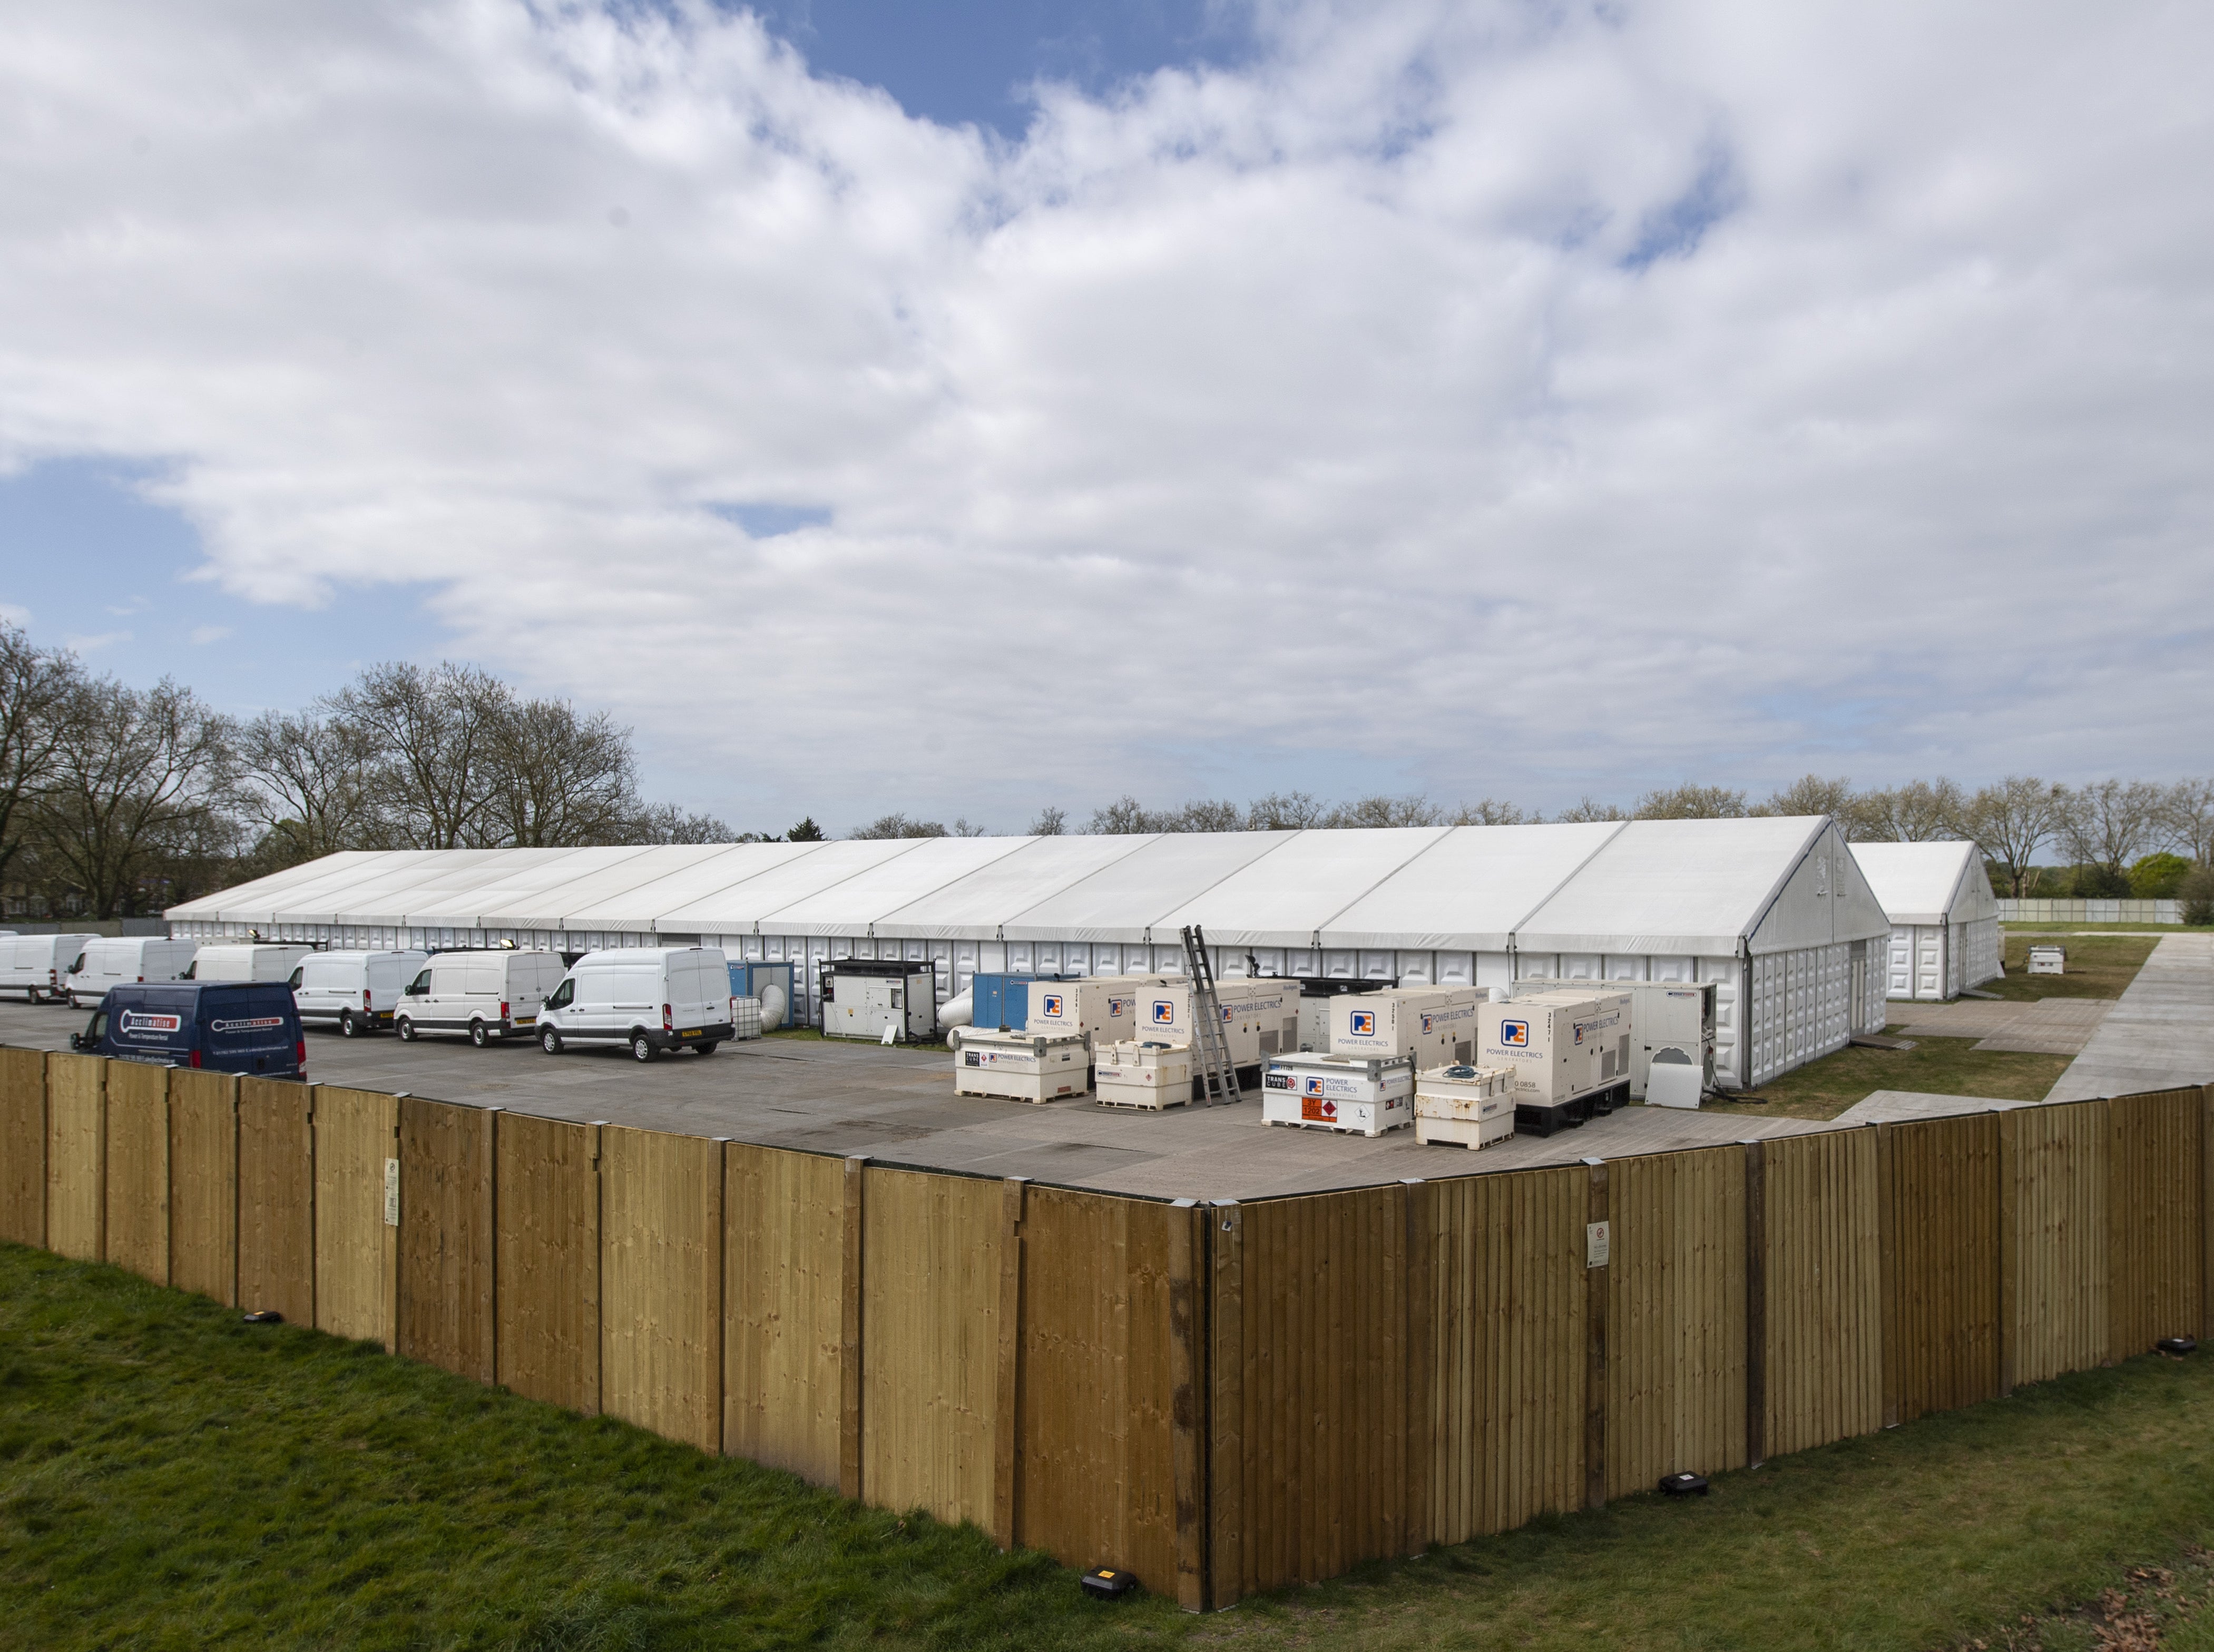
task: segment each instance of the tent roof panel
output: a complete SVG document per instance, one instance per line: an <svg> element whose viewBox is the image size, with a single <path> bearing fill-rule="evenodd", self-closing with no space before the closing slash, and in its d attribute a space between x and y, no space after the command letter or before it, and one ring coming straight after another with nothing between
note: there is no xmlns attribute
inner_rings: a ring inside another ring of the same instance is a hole
<svg viewBox="0 0 2214 1652"><path fill-rule="evenodd" d="M1642 951L1708 956L1732 956L1760 923L1777 892L1829 822L1826 816L1733 819L1632 821L1624 825L1574 877L1524 921L1515 933L1519 951L1612 953Z"/></svg>
<svg viewBox="0 0 2214 1652"><path fill-rule="evenodd" d="M1332 918L1446 836L1448 828L1303 830L1156 919L1156 927L1165 933L1195 923L1203 927L1210 945L1308 947Z"/></svg>
<svg viewBox="0 0 2214 1652"><path fill-rule="evenodd" d="M319 889L341 886L397 862L411 853L406 851L344 851L297 865L168 909L163 915L169 921L268 921L278 911L286 911Z"/></svg>
<svg viewBox="0 0 2214 1652"><path fill-rule="evenodd" d="M541 850L529 860L501 866L496 874L442 894L433 905L411 900L408 921L414 925L477 928L539 927L517 921L518 912L540 906L537 897L593 874L652 853L647 847L633 846Z"/></svg>
<svg viewBox="0 0 2214 1652"><path fill-rule="evenodd" d="M1966 841L1942 841L1921 842L1873 842L1852 844L1850 850L1889 921L1895 925L1934 925L1994 915L1996 908L1976 845Z"/></svg>
<svg viewBox="0 0 2214 1652"><path fill-rule="evenodd" d="M1622 829L1621 823L1572 823L1537 826L1471 826L1455 829L1321 927L1324 947L1502 951L1521 923Z"/></svg>
<svg viewBox="0 0 2214 1652"><path fill-rule="evenodd" d="M456 897L535 860L566 855L574 851L537 848L444 850L425 856L420 863L335 893L332 904L337 909L328 921L338 924L409 925L418 921L412 915L419 910L438 912L461 903ZM474 924L466 921L441 927L473 927Z"/></svg>
<svg viewBox="0 0 2214 1652"><path fill-rule="evenodd" d="M550 913L556 901L562 904L557 927L571 930L649 932L664 914L694 905L774 868L819 851L826 845L816 842L657 847L637 869L653 875L633 880L617 869L549 892L543 903Z"/></svg>
<svg viewBox="0 0 2214 1652"><path fill-rule="evenodd" d="M1103 943L1143 944L1157 921L1188 904L1224 878L1289 841L1297 834L1286 832L1162 835L1008 920L1001 927L1007 939L1061 939Z"/></svg>
<svg viewBox="0 0 2214 1652"><path fill-rule="evenodd" d="M763 932L794 935L859 935L868 933L905 933L883 925L886 915L1017 853L1032 840L1023 838L941 838L919 841L912 853L880 861L815 893L764 915L759 923Z"/></svg>
<svg viewBox="0 0 2214 1652"><path fill-rule="evenodd" d="M942 840L844 840L816 844L808 854L772 865L755 875L701 898L657 915L653 927L668 932L730 934L752 932L767 917L886 861L914 853L919 845ZM763 933L786 933L772 926L763 926Z"/></svg>
<svg viewBox="0 0 2214 1652"><path fill-rule="evenodd" d="M877 920L876 929L880 935L924 939L996 939L1007 920L1153 841L1151 835L1068 835L1039 838Z"/></svg>

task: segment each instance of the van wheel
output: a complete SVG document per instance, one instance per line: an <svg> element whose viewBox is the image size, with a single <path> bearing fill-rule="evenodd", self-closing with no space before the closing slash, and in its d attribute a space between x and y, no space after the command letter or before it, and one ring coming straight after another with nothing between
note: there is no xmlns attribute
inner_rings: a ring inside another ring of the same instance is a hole
<svg viewBox="0 0 2214 1652"><path fill-rule="evenodd" d="M338 1024L338 1030L342 1037L350 1038L357 1036L358 1029L352 1011L342 1011Z"/></svg>
<svg viewBox="0 0 2214 1652"><path fill-rule="evenodd" d="M397 1023L398 1036L404 1042L415 1042L418 1036L412 1019L401 1017Z"/></svg>
<svg viewBox="0 0 2214 1652"><path fill-rule="evenodd" d="M644 1032L633 1033L631 1042L631 1051L635 1060L640 1062L650 1062L654 1060L657 1051Z"/></svg>
<svg viewBox="0 0 2214 1652"><path fill-rule="evenodd" d="M711 1040L696 1046L697 1051L702 1056L713 1055L719 1047L719 1041Z"/></svg>
<svg viewBox="0 0 2214 1652"><path fill-rule="evenodd" d="M472 1021L469 1029L469 1038L473 1045L480 1049L486 1048L491 1040L486 1024L480 1021Z"/></svg>
<svg viewBox="0 0 2214 1652"><path fill-rule="evenodd" d="M550 1026L541 1029L540 1041L545 1052L549 1055L558 1055L562 1053L563 1044L557 1030Z"/></svg>

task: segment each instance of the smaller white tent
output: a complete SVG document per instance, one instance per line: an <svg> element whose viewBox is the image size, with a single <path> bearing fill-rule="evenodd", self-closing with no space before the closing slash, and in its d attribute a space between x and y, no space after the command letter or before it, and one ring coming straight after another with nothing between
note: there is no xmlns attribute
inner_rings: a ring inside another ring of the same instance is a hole
<svg viewBox="0 0 2214 1652"><path fill-rule="evenodd" d="M1886 975L1887 998L1947 1000L2003 974L1997 905L1981 854L1972 843L1957 841L1855 843L1852 853L1893 927Z"/></svg>

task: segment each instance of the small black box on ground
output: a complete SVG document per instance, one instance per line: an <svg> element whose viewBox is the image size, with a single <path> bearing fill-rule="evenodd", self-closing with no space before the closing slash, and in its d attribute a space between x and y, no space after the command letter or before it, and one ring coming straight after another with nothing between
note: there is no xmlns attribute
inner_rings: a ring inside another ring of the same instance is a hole
<svg viewBox="0 0 2214 1652"><path fill-rule="evenodd" d="M2195 1338L2186 1337L2176 1337L2160 1339L2156 1344L2156 1351L2175 1355L2184 1355L2194 1352L2197 1345Z"/></svg>
<svg viewBox="0 0 2214 1652"><path fill-rule="evenodd" d="M1100 1568L1084 1574L1079 1582L1086 1594L1092 1598L1110 1600L1119 1600L1135 1592L1138 1588L1138 1581L1133 1574L1112 1569Z"/></svg>
<svg viewBox="0 0 2214 1652"><path fill-rule="evenodd" d="M1662 1477L1658 1483L1659 1491L1672 1496L1703 1496L1707 1494L1709 1483L1704 1477L1688 1472Z"/></svg>

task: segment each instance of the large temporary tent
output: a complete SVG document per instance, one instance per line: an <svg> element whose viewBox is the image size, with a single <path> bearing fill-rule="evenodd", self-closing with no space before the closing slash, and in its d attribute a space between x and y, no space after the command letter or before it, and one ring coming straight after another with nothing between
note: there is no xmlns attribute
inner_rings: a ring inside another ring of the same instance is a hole
<svg viewBox="0 0 2214 1652"><path fill-rule="evenodd" d="M1892 925L1886 971L1887 995L1892 999L1948 1000L2003 974L1997 904L1981 854L1972 843L1955 841L1856 843L1852 853Z"/></svg>
<svg viewBox="0 0 2214 1652"><path fill-rule="evenodd" d="M338 945L463 946L505 941L566 949L700 941L739 958L793 961L810 1016L819 1005L819 965L845 958L934 961L942 996L962 991L977 970L1075 976L1182 970L1181 929L1202 927L1218 972L1503 986L1524 977L1715 982L1718 1003L1717 1077L1727 1086L1758 1084L1882 1023L1881 949L1891 927L1832 821L1814 817L1044 838L956 838L639 847L389 852L335 855L170 909L172 933L200 939L246 933Z"/></svg>

